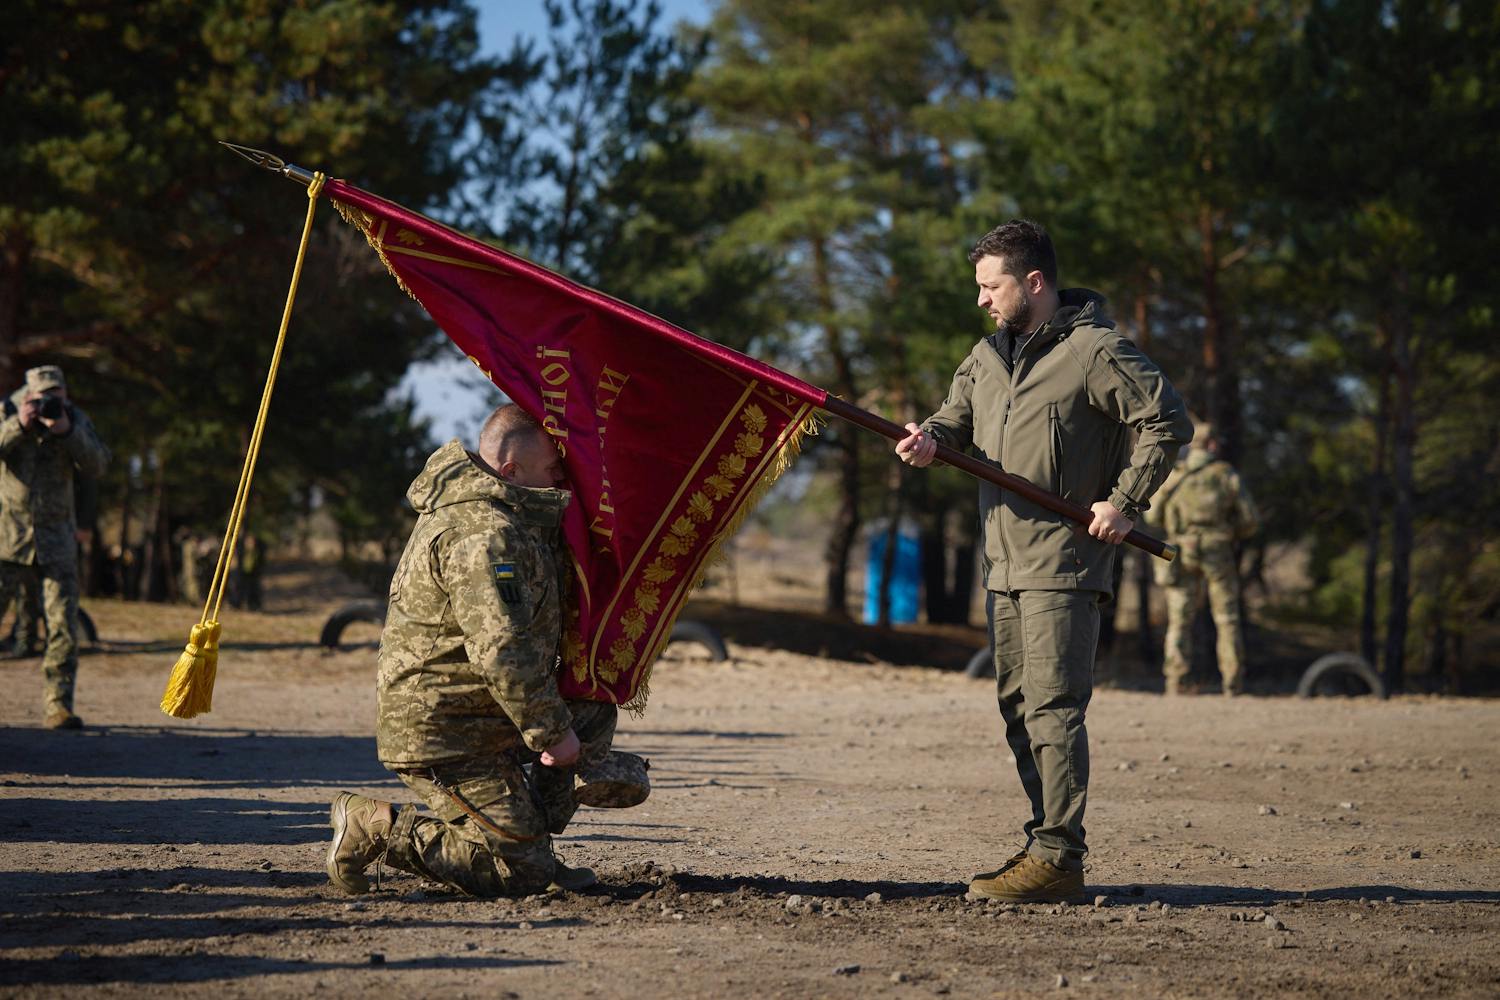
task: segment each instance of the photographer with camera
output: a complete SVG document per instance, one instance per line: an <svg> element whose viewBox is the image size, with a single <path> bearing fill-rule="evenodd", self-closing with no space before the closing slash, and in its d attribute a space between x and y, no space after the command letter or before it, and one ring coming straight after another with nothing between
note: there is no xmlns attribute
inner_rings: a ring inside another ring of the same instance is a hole
<svg viewBox="0 0 1500 1000"><path fill-rule="evenodd" d="M78 729L83 723L72 711L76 676L79 586L74 486L76 476L97 478L104 470L110 457L86 414L69 400L62 370L52 364L27 370L25 385L5 401L0 426L0 609L8 606L29 579L39 579L48 634L44 658L44 725L56 729Z"/></svg>

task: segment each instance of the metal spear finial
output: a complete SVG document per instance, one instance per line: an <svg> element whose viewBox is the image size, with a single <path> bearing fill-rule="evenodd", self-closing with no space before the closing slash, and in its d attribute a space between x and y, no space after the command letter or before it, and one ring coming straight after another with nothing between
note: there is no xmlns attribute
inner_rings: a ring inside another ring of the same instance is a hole
<svg viewBox="0 0 1500 1000"><path fill-rule="evenodd" d="M259 167L273 171L307 186L311 184L314 178L313 172L286 162L278 156L269 152L229 142L225 140L219 140L220 144Z"/></svg>

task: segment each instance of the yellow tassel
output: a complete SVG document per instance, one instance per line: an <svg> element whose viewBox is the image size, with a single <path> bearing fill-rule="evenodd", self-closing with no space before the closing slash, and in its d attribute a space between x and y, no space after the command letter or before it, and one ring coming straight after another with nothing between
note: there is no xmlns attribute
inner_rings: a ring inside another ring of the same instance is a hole
<svg viewBox="0 0 1500 1000"><path fill-rule="evenodd" d="M191 718L211 711L213 689L216 677L220 623L215 621L192 626L190 639L173 670L160 705L162 712L177 718Z"/></svg>

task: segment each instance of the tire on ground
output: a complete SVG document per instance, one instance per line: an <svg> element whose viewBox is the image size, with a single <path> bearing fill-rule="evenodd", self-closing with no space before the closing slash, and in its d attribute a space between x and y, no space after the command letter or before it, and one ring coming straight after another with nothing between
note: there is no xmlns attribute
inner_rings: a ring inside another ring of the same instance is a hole
<svg viewBox="0 0 1500 1000"><path fill-rule="evenodd" d="M967 677L976 679L983 678L991 678L995 676L994 654L992 648L986 646L975 653L968 662L965 671Z"/></svg>
<svg viewBox="0 0 1500 1000"><path fill-rule="evenodd" d="M84 639L91 645L98 643L98 634L94 621L81 606L78 610L78 619L80 631Z"/></svg>
<svg viewBox="0 0 1500 1000"><path fill-rule="evenodd" d="M326 621L320 636L319 643L327 649L332 650L338 647L342 634L347 626L356 622L368 622L383 625L386 617L386 603L378 601L357 601L345 605L334 612Z"/></svg>
<svg viewBox="0 0 1500 1000"><path fill-rule="evenodd" d="M1358 681L1366 687L1369 693L1379 698L1386 697L1385 684L1367 661L1357 654L1348 652L1327 654L1313 662L1304 673L1299 681L1297 695L1306 698L1318 694L1320 687L1331 681L1342 680L1347 689L1349 680ZM1359 692L1347 691L1353 695Z"/></svg>
<svg viewBox="0 0 1500 1000"><path fill-rule="evenodd" d="M668 642L687 641L697 642L708 648L712 661L719 662L728 660L729 656L725 643L715 629L705 623L689 620L678 620L674 625Z"/></svg>

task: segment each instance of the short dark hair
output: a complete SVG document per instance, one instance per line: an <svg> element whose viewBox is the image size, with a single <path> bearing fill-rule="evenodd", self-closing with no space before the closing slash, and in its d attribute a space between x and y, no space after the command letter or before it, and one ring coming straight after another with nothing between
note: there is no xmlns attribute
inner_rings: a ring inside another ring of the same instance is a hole
<svg viewBox="0 0 1500 1000"><path fill-rule="evenodd" d="M1050 237L1042 226L1029 220L1015 219L993 228L978 241L968 255L971 263L977 264L984 256L996 256L1004 259L1009 273L1020 279L1032 271L1040 271L1050 288L1057 288L1057 268L1055 251Z"/></svg>
<svg viewBox="0 0 1500 1000"><path fill-rule="evenodd" d="M480 452L504 456L526 439L536 436L546 437L548 432L537 420L514 403L508 403L500 406L491 413L483 425L480 435Z"/></svg>

